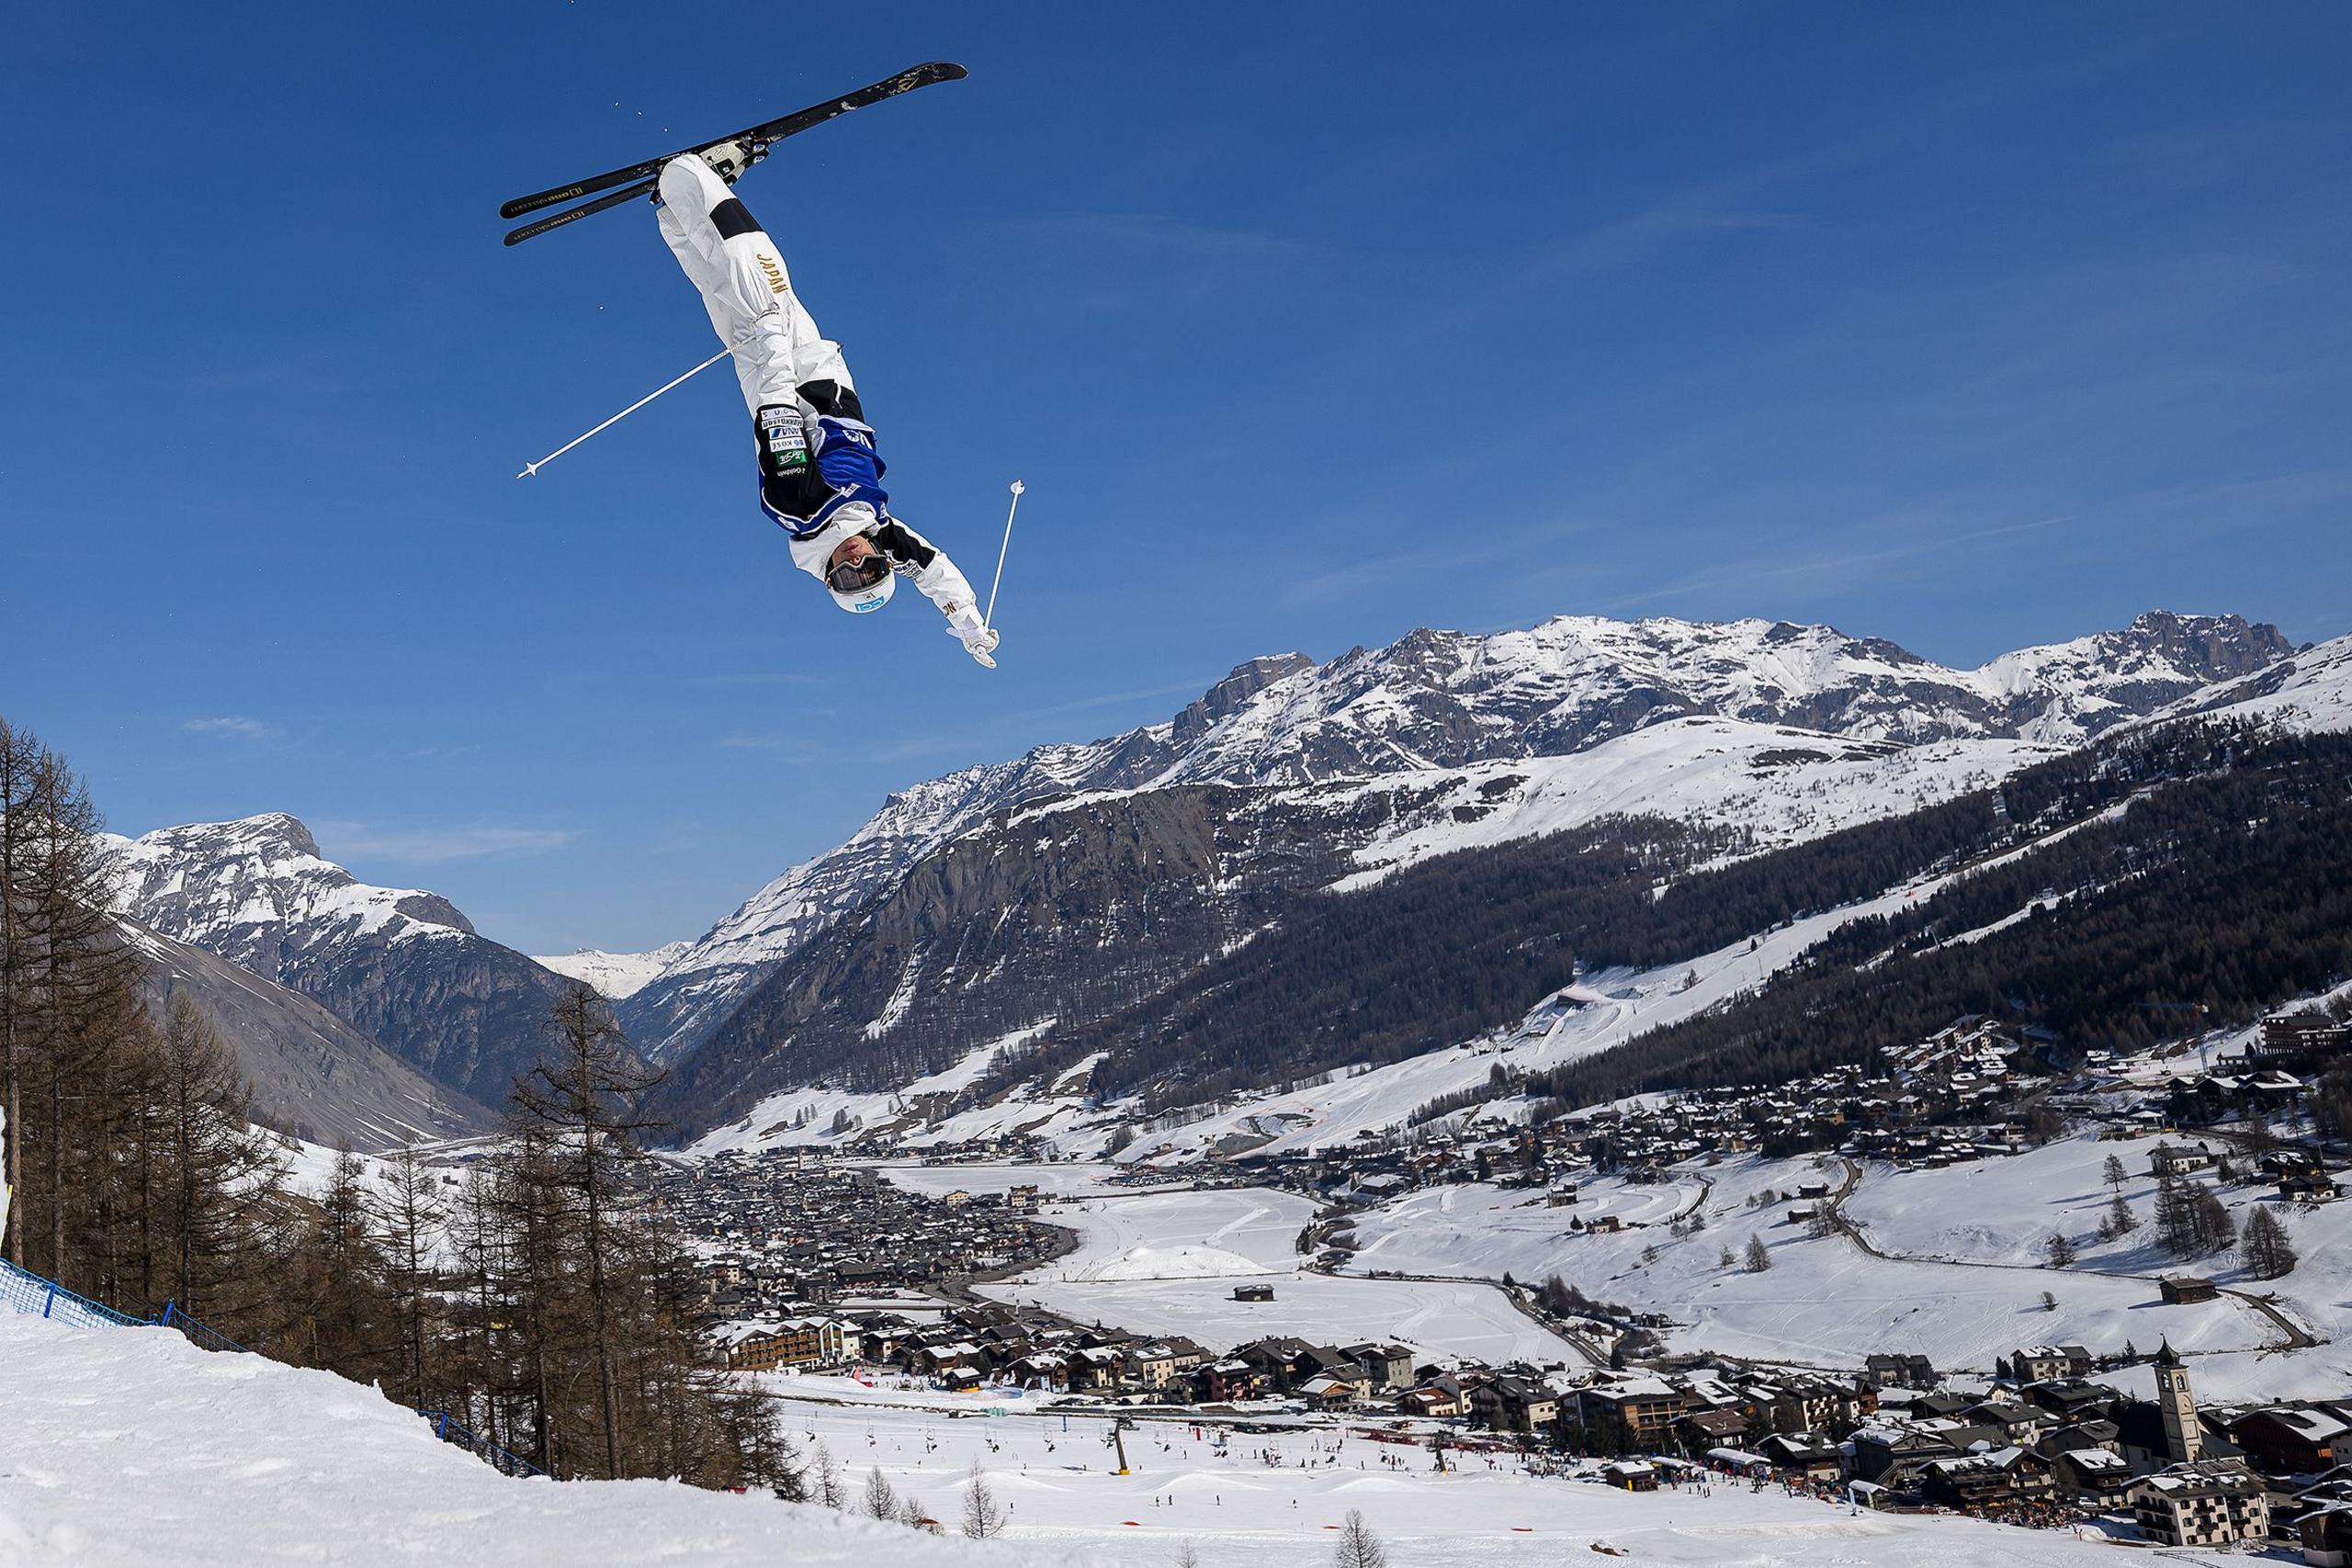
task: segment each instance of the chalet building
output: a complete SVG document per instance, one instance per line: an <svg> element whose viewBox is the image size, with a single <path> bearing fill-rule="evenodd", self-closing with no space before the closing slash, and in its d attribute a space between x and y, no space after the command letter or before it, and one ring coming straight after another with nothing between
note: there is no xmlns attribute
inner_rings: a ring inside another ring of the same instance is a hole
<svg viewBox="0 0 2352 1568"><path fill-rule="evenodd" d="M1127 1357L1127 1370L1134 1379L1147 1388L1155 1390L1168 1387L1175 1381L1177 1357L1173 1348L1164 1342L1152 1342L1136 1347Z"/></svg>
<svg viewBox="0 0 2352 1568"><path fill-rule="evenodd" d="M1749 1417L1736 1408L1690 1410L1677 1418L1671 1427L1684 1453L1695 1460L1703 1460L1716 1449L1738 1449L1745 1445L1749 1428Z"/></svg>
<svg viewBox="0 0 2352 1568"><path fill-rule="evenodd" d="M1656 1467L1645 1461L1634 1460L1611 1461L1600 1468L1604 1483L1633 1492L1653 1492L1658 1488L1659 1477Z"/></svg>
<svg viewBox="0 0 2352 1568"><path fill-rule="evenodd" d="M1273 1286L1263 1284L1250 1284L1233 1287L1232 1299L1238 1303L1272 1303L1275 1299Z"/></svg>
<svg viewBox="0 0 2352 1568"><path fill-rule="evenodd" d="M2165 1276L2159 1280L2160 1297L2165 1304L2190 1304L2217 1300L2218 1291L2214 1281L2207 1278L2186 1276Z"/></svg>
<svg viewBox="0 0 2352 1568"><path fill-rule="evenodd" d="M1474 1416L1491 1428L1530 1435L1548 1432L1559 1424L1562 1405L1556 1393L1534 1380L1512 1374L1501 1374L1476 1387L1470 1395Z"/></svg>
<svg viewBox="0 0 2352 1568"><path fill-rule="evenodd" d="M2047 1498L2055 1491L2052 1462L2030 1450L2013 1447L1928 1461L1923 1468L1920 1489L1929 1500L1964 1512L2013 1506Z"/></svg>
<svg viewBox="0 0 2352 1568"><path fill-rule="evenodd" d="M2316 1476L2352 1454L2352 1401L2314 1405L2267 1407L2239 1416L2227 1427L2228 1438L2254 1465L2268 1474L2281 1476Z"/></svg>
<svg viewBox="0 0 2352 1568"><path fill-rule="evenodd" d="M2189 1145L2161 1143L2150 1152L2151 1173L2160 1179L2177 1178L2211 1168L2215 1163L2215 1156L2203 1142Z"/></svg>
<svg viewBox="0 0 2352 1568"><path fill-rule="evenodd" d="M1812 1480L1837 1480L1843 1472L1843 1457L1838 1446L1818 1434L1805 1432L1774 1433L1757 1445L1756 1450L1780 1473Z"/></svg>
<svg viewBox="0 0 2352 1568"><path fill-rule="evenodd" d="M1455 1418L1464 1416L1467 1409L1466 1396L1459 1382L1448 1375L1408 1389L1397 1397L1398 1407L1404 1413L1433 1418Z"/></svg>
<svg viewBox="0 0 2352 1568"><path fill-rule="evenodd" d="M1916 1424L1864 1427L1853 1435L1852 1473L1856 1478L1903 1491L1917 1484L1928 1463L1959 1456L1961 1450L1939 1432L1928 1430Z"/></svg>
<svg viewBox="0 0 2352 1568"><path fill-rule="evenodd" d="M2295 1519L2296 1530L2305 1562L2314 1568L2346 1568L2352 1561L2352 1500L2336 1499L2321 1503L2306 1510Z"/></svg>
<svg viewBox="0 0 2352 1568"><path fill-rule="evenodd" d="M2130 1466L2120 1454L2105 1448L2066 1450L2052 1457L2053 1478L2060 1494L2103 1511L2124 1506L2133 1483Z"/></svg>
<svg viewBox="0 0 2352 1568"><path fill-rule="evenodd" d="M1664 1447L1673 1423L1686 1409L1686 1395L1657 1376L1619 1376L1577 1391L1577 1420L1588 1435L1588 1441L1621 1449L1657 1450Z"/></svg>
<svg viewBox="0 0 2352 1568"><path fill-rule="evenodd" d="M727 1363L731 1371L773 1371L803 1366L840 1364L845 1358L842 1325L830 1318L813 1318L780 1320L740 1339L727 1348Z"/></svg>
<svg viewBox="0 0 2352 1568"><path fill-rule="evenodd" d="M2143 1536L2153 1542L2177 1547L2222 1545L2267 1539L2269 1533L2269 1496L2264 1482L2235 1459L2190 1461L2144 1477L2130 1490L2129 1497Z"/></svg>
<svg viewBox="0 0 2352 1568"><path fill-rule="evenodd" d="M1933 1388L1938 1380L1928 1358L1923 1355L1886 1353L1868 1356L1865 1361L1865 1380L1873 1386L1882 1389L1894 1387L1920 1391Z"/></svg>
<svg viewBox="0 0 2352 1568"><path fill-rule="evenodd" d="M2342 1195L2342 1187L2333 1176L2322 1170L2313 1168L2282 1174L2277 1179L2277 1191L2281 1201L2310 1203L2321 1203L2332 1201Z"/></svg>
<svg viewBox="0 0 2352 1568"><path fill-rule="evenodd" d="M1415 1370L1413 1352L1406 1347L1391 1344L1360 1343L1342 1348L1342 1353L1355 1364L1365 1382L1373 1389L1402 1388L1412 1384Z"/></svg>
<svg viewBox="0 0 2352 1568"><path fill-rule="evenodd" d="M2117 1399L2115 1390L2078 1376L2065 1379L2031 1382L2018 1391L2022 1397L2060 1424L2102 1416Z"/></svg>
<svg viewBox="0 0 2352 1568"><path fill-rule="evenodd" d="M1352 1380L1329 1374L1319 1374L1303 1381L1293 1393L1313 1408L1328 1411L1351 1409L1359 1401L1358 1386Z"/></svg>
<svg viewBox="0 0 2352 1568"><path fill-rule="evenodd" d="M2086 1377L2094 1369L2093 1358L2086 1348L2077 1344L2055 1347L2045 1345L2018 1349L2007 1359L2007 1375L2018 1383L2030 1384Z"/></svg>
<svg viewBox="0 0 2352 1568"><path fill-rule="evenodd" d="M1260 1398L1268 1391L1268 1376L1264 1369L1239 1359L1229 1359L1205 1365L1195 1373L1196 1382L1204 1399L1209 1403L1227 1403Z"/></svg>

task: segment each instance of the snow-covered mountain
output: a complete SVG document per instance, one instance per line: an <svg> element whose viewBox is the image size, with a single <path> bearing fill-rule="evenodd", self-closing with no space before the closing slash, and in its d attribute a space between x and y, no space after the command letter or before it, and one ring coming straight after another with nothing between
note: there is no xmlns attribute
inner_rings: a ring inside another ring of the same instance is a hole
<svg viewBox="0 0 2352 1568"><path fill-rule="evenodd" d="M534 955L534 962L553 972L582 981L607 998L617 1001L638 992L665 966L683 954L692 943L679 940L646 953L613 953L597 949L582 949L561 956Z"/></svg>
<svg viewBox="0 0 2352 1568"><path fill-rule="evenodd" d="M1900 747L1982 739L2068 745L2212 684L2254 674L2293 651L2277 629L2232 616L2186 616L2160 611L2141 615L2129 627L2012 653L1969 671L1941 667L1883 640L1758 619L1722 623L1566 616L1498 635L1419 630L1379 650L1357 649L1322 665L1293 653L1245 663L1172 719L1090 744L1042 747L1017 760L964 769L896 795L843 846L787 870L671 962L620 1009L632 1039L651 1056L676 1056L704 1041L777 962L903 875L918 860L1004 808L1037 795L1207 783L1293 786L1572 755L1668 720L1702 715ZM1621 777L1622 799L1643 791ZM1671 813L1671 798L1642 807Z"/></svg>
<svg viewBox="0 0 2352 1568"><path fill-rule="evenodd" d="M2352 635L2307 647L2276 664L2243 679L2223 680L2165 706L2154 716L2153 722L2229 710L2233 715L2259 720L2264 724L2304 731L2336 730L2352 728Z"/></svg>
<svg viewBox="0 0 2352 1568"><path fill-rule="evenodd" d="M323 857L307 828L289 814L270 813L237 821L173 827L117 843L119 910L169 938L191 945L311 998L435 1081L488 1103L502 1103L514 1074L527 1068L544 1043L545 1017L566 983L526 956L480 936L458 910L435 893L368 886Z"/></svg>

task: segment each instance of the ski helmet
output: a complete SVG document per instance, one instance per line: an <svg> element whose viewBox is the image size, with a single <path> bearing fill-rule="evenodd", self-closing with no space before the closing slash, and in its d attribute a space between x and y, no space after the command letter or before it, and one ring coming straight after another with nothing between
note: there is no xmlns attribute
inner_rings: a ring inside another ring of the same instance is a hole
<svg viewBox="0 0 2352 1568"><path fill-rule="evenodd" d="M887 558L877 551L851 563L843 563L829 570L824 580L829 594L841 608L854 615L876 612L888 603L895 590L896 575Z"/></svg>

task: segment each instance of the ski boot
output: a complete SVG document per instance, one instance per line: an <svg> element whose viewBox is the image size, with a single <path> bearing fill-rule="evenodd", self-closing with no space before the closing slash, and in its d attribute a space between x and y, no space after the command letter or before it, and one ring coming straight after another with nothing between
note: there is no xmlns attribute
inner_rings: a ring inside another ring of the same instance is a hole
<svg viewBox="0 0 2352 1568"><path fill-rule="evenodd" d="M698 153L727 186L731 186L744 171L764 154L764 150L752 143L741 141L729 141L700 149Z"/></svg>

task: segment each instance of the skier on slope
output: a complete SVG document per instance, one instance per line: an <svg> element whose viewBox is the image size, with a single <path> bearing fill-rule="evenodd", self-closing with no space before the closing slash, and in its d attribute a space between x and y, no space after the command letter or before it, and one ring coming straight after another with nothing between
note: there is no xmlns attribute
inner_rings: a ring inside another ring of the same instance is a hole
<svg viewBox="0 0 2352 1568"><path fill-rule="evenodd" d="M999 635L982 622L971 586L948 556L890 513L880 479L885 469L838 343L824 339L793 289L778 249L729 188L744 165L743 149L729 143L671 159L660 173L656 212L662 237L700 293L720 341L729 347L756 429L762 508L786 531L794 564L820 581L836 603L850 613L871 613L888 602L902 573L946 615L950 631L979 664L992 669Z"/></svg>

